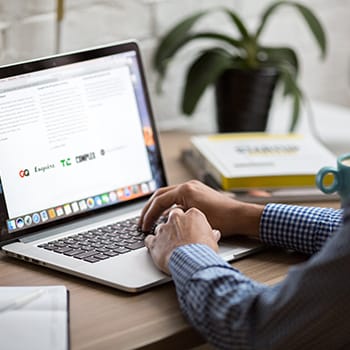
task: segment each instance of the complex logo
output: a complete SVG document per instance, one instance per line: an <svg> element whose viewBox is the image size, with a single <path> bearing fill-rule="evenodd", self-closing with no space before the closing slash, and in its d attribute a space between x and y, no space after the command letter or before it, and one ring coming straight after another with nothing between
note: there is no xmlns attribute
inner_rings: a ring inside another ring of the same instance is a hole
<svg viewBox="0 0 350 350"><path fill-rule="evenodd" d="M19 172L19 176L22 178L29 176L30 174L28 169L23 169L25 170L20 170Z"/></svg>
<svg viewBox="0 0 350 350"><path fill-rule="evenodd" d="M89 152L91 153L88 153L81 155L75 157L76 164L77 163L81 163L86 161L95 159L96 157L94 152Z"/></svg>

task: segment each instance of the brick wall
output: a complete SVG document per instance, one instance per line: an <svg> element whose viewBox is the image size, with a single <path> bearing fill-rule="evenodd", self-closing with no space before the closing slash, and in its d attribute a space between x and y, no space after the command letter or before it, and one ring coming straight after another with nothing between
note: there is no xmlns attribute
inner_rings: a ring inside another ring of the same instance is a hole
<svg viewBox="0 0 350 350"><path fill-rule="evenodd" d="M141 45L155 114L161 128L183 126L193 130L210 131L215 127L212 90L208 90L192 118L182 117L179 107L184 74L188 63L197 51L199 44L192 44L180 53L170 68L164 86L164 92L161 96L155 93L155 75L151 67L151 56L159 38L172 25L185 16L199 10L225 5L239 12L252 28L256 25L259 13L271 0L66 0L66 13L62 24L61 51L68 51L130 38L137 39ZM291 9L282 9L272 18L264 34L264 43L289 45L295 48L301 59L301 83L309 98L350 106L350 20L350 0L299 0L312 8L322 21L326 29L329 42L329 50L327 58L323 63L319 59L319 53L301 18ZM5 64L55 53L55 10L56 0L0 0L0 63ZM231 26L221 14L205 18L198 26L207 29L220 29L225 32L231 31Z"/></svg>

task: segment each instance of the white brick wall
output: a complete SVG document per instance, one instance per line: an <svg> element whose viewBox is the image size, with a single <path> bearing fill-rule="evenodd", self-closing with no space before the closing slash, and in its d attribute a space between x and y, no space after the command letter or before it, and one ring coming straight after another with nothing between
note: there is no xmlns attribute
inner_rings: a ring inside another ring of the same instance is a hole
<svg viewBox="0 0 350 350"><path fill-rule="evenodd" d="M62 27L61 47L63 52L130 38L138 39L141 45L154 109L160 127L175 126L185 126L193 130L210 131L215 128L212 90L207 91L193 117L189 118L181 116L179 109L183 80L187 65L198 51L198 44L193 44L181 52L170 68L164 86L164 93L158 96L155 92L155 75L151 67L151 58L158 39L175 23L185 16L201 10L224 5L237 11L248 21L250 28L257 24L258 16L270 0L66 0L66 12ZM350 106L350 21L350 0L300 0L315 11L325 25L329 42L329 54L324 62L319 61L319 53L304 23L293 9L282 8L273 16L264 34L264 41L269 44L277 44L290 45L296 49L301 59L301 83L308 96L333 103ZM56 0L0 0L0 63L10 63L26 59L54 54L55 49L55 14ZM205 19L199 26L205 29L220 29L226 32L231 30L231 26L222 15L214 15Z"/></svg>

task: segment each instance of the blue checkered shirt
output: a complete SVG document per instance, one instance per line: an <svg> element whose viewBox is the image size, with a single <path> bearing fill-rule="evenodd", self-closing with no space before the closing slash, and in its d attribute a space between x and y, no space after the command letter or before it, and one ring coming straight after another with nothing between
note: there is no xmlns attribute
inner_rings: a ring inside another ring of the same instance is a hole
<svg viewBox="0 0 350 350"><path fill-rule="evenodd" d="M281 349L285 350L294 349L346 349L350 347L350 207L345 216L345 224L343 225L343 211L326 208L314 208L276 204L267 204L263 212L260 225L260 239L268 244L295 250L313 255L306 262L292 267L284 281L274 286L267 286L253 281L225 262L207 246L198 244L185 245L176 249L171 256L169 267L176 287L180 307L191 324L202 334L206 341L220 349L262 349L266 350Z"/></svg>

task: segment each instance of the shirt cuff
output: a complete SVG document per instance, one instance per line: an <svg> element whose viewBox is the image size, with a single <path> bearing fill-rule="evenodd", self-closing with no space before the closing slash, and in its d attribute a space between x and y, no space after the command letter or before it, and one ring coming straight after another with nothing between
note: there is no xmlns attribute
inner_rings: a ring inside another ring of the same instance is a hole
<svg viewBox="0 0 350 350"><path fill-rule="evenodd" d="M191 244L177 247L172 254L169 263L169 268L176 286L182 290L193 276L196 272L213 267L221 267L231 269L233 268L219 256L210 248L206 245L202 244Z"/></svg>

